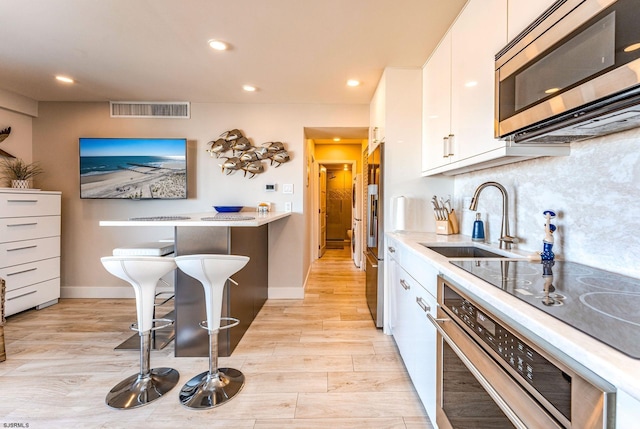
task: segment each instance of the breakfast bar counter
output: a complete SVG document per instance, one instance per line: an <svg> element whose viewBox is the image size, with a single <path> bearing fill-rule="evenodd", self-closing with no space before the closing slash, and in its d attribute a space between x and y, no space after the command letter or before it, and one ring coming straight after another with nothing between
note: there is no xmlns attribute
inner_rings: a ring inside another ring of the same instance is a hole
<svg viewBox="0 0 640 429"><path fill-rule="evenodd" d="M273 212L263 213L251 212L225 213L206 212L191 214L133 218L125 220L108 220L100 221L100 226L135 227L160 226L174 226L175 256L194 254L232 254L250 256L250 261L244 268L232 277L237 285L228 282L224 291L222 317L234 317L240 319L240 324L234 328L220 331L219 336L219 356L230 355L267 299L268 293L268 265L269 256L268 239L269 223L291 216L289 212ZM175 282L175 357L191 357L208 356L209 339L207 331L199 326L200 322L206 319L203 288L200 282L176 269Z"/></svg>

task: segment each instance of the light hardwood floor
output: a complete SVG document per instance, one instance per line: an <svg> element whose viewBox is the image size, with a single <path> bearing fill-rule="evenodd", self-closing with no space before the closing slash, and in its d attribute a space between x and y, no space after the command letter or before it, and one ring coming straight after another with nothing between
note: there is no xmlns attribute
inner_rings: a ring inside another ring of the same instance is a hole
<svg viewBox="0 0 640 429"><path fill-rule="evenodd" d="M233 400L217 408L203 411L189 410L178 403L179 388L193 376L205 370L209 364L207 358L175 358L172 344L160 351L151 351L151 367L175 367L180 373L180 382L168 395L149 405L138 409L121 411L108 408L104 402L107 392L122 379L138 371L138 351L117 351L112 348L130 336L129 326L135 313L135 302L131 300L66 299L54 306L38 311L32 310L10 317L5 328L7 361L0 363L0 428L12 423L29 424L28 428L173 428L183 426L265 429L298 428L346 428L407 429L430 428L430 423L404 368L393 339L374 327L364 299L364 274L353 267L347 250L328 250L323 258L314 263L304 300L268 300L232 356L220 359L220 365L243 370L247 380L244 390Z"/></svg>

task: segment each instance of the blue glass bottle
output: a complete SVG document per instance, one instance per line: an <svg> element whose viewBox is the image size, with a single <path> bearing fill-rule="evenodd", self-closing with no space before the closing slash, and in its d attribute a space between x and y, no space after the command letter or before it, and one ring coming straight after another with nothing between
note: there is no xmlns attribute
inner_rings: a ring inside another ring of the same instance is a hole
<svg viewBox="0 0 640 429"><path fill-rule="evenodd" d="M485 239L485 235L483 222L481 219L481 215L480 213L476 213L476 220L475 220L473 225L472 240L475 241L484 241Z"/></svg>

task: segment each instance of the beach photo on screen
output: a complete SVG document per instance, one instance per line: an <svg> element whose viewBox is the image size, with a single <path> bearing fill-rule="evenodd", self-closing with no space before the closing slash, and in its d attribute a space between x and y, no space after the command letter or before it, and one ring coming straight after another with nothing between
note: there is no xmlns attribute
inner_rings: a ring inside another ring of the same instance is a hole
<svg viewBox="0 0 640 429"><path fill-rule="evenodd" d="M156 138L79 138L80 166L80 198L92 199L187 199L187 186L186 139L170 138L166 139Z"/></svg>

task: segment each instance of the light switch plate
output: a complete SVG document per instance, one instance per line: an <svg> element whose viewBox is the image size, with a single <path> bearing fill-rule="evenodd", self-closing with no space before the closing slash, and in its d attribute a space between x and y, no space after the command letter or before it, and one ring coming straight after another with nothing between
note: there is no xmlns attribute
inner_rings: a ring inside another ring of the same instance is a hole
<svg viewBox="0 0 640 429"><path fill-rule="evenodd" d="M463 200L463 209L468 210L471 204L472 197L464 197Z"/></svg>
<svg viewBox="0 0 640 429"><path fill-rule="evenodd" d="M292 212L292 202L285 202L285 212Z"/></svg>
<svg viewBox="0 0 640 429"><path fill-rule="evenodd" d="M283 184L282 187L282 192L285 194L293 194L293 184Z"/></svg>

